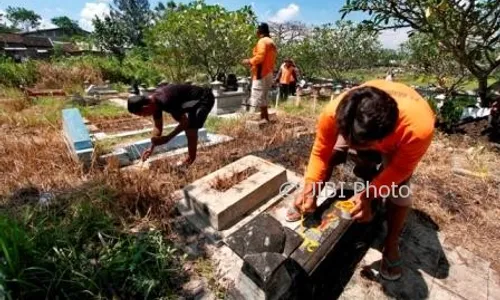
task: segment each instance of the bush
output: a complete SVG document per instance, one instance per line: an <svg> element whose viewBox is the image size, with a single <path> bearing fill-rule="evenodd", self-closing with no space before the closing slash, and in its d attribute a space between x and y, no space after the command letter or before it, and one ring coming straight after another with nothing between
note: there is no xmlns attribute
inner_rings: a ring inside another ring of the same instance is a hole
<svg viewBox="0 0 500 300"><path fill-rule="evenodd" d="M125 58L121 64L117 58L112 56L106 57L95 56L63 57L58 57L48 61L37 61L31 60L24 63L16 63L12 60L8 58L0 58L0 85L8 87L19 87L19 85L32 86L34 85L39 88L74 90L75 87L82 87L85 82L96 84L101 84L105 81L130 85L134 82L155 86L166 77L160 72L160 66L156 65L149 57L143 55L137 51L132 51Z"/></svg>
<svg viewBox="0 0 500 300"><path fill-rule="evenodd" d="M36 62L32 61L21 63L15 63L12 59L4 57L0 57L0 86L14 87L18 87L21 85L29 86L35 83L37 79L38 75Z"/></svg>
<svg viewBox="0 0 500 300"><path fill-rule="evenodd" d="M158 230L139 234L128 234L118 229L119 221L111 214L109 203L114 196L110 190L98 189L90 194L75 194L51 200L49 207L33 203L24 205L22 209L16 208L16 212L6 212L0 215L0 289L11 299L52 299L63 298L86 299L105 298L140 299L165 297L171 294L176 263L173 250Z"/></svg>
<svg viewBox="0 0 500 300"><path fill-rule="evenodd" d="M452 130L460 121L463 113L463 109L471 105L475 105L476 101L474 97L462 96L455 96L450 99L446 100L440 110L438 115L442 125L446 130Z"/></svg>

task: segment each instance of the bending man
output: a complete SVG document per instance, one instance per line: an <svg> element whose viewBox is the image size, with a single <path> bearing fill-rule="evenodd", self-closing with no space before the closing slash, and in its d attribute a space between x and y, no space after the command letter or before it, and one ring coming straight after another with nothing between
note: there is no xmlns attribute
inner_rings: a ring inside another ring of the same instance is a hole
<svg viewBox="0 0 500 300"><path fill-rule="evenodd" d="M185 130L188 143L188 148L189 156L182 164L189 165L193 163L196 158L198 139L198 130L203 127L208 116L214 105L215 100L211 89L187 84L180 84L178 85L170 84L159 87L154 93L149 96L134 96L128 99L128 111L133 114L145 117L153 116L154 126L153 135L151 139L151 147L142 154L142 160L144 161L148 159L156 147L167 143L181 132ZM162 136L163 126L163 112L169 113L179 124L172 132L165 136Z"/></svg>
<svg viewBox="0 0 500 300"><path fill-rule="evenodd" d="M287 215L288 221L298 221L302 213L307 214L314 212L316 208L316 197L324 183L330 180L334 166L346 161L348 150L352 150L356 164L353 174L371 183L352 198L355 204L352 214L354 220L361 222L368 222L372 220L371 201L378 198L386 198L388 230L383 252L383 261L380 273L386 280L395 280L401 277L400 257L398 239L402 231L412 200L409 195L409 181L415 169L426 152L433 138L435 119L435 115L428 103L414 90L403 84L382 80L373 80L340 95L327 106L320 116L315 139L305 178L305 187ZM377 169L382 163L382 170Z"/></svg>

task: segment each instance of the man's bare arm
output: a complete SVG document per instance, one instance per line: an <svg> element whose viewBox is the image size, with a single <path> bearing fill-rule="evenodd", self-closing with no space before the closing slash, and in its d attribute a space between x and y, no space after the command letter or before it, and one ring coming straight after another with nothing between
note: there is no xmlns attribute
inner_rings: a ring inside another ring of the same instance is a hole
<svg viewBox="0 0 500 300"><path fill-rule="evenodd" d="M153 137L161 137L163 129L163 119L162 114L158 114L154 116L154 126L152 134Z"/></svg>
<svg viewBox="0 0 500 300"><path fill-rule="evenodd" d="M169 142L169 141L183 131L188 127L188 119L187 117L184 113L183 115L177 118L179 122L178 126L171 132L168 135L155 137L152 140L154 145L157 146L162 145Z"/></svg>

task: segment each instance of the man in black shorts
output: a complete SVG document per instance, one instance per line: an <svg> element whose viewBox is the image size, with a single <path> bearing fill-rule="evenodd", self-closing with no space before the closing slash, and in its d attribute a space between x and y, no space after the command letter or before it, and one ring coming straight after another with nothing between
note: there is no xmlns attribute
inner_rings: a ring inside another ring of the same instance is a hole
<svg viewBox="0 0 500 300"><path fill-rule="evenodd" d="M169 84L160 87L152 94L148 96L133 96L128 99L128 111L133 114L145 117L153 116L154 125L153 135L151 139L151 147L142 154L142 160L146 161L153 152L155 147L167 143L181 132L185 130L188 143L188 148L189 156L182 164L189 165L193 163L196 157L198 138L198 130L203 127L208 116L214 105L215 100L211 89L187 84ZM168 112L179 124L172 132L165 136L162 136L163 124L162 112Z"/></svg>

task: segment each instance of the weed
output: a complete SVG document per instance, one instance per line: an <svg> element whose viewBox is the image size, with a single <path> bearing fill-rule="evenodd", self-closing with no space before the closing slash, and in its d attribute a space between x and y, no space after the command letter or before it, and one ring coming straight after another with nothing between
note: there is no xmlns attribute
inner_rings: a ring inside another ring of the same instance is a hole
<svg viewBox="0 0 500 300"><path fill-rule="evenodd" d="M233 127L239 123L240 122L236 119L226 119L218 117L213 117L209 116L206 121L204 126L208 131L213 132L219 132L225 128L235 128Z"/></svg>
<svg viewBox="0 0 500 300"><path fill-rule="evenodd" d="M12 211L8 208L0 218L0 261L0 273L4 275L0 283L9 298L18 299L73 297L88 299L99 297L113 298L112 297L149 299L172 294L178 263L175 250L157 230L133 235L119 230L120 223L111 211L113 204L111 200L115 195L112 189L97 186L93 189L86 189L85 193L76 191L61 195L51 201L48 207L33 203Z"/></svg>
<svg viewBox="0 0 500 300"><path fill-rule="evenodd" d="M128 112L122 108L112 104L108 102L104 102L100 104L95 106L74 106L79 109L83 117L88 118L104 118L119 117L124 116L128 114Z"/></svg>
<svg viewBox="0 0 500 300"><path fill-rule="evenodd" d="M250 167L238 172L234 172L230 175L226 177L221 177L217 176L210 184L212 188L220 192L224 192L228 190L235 185L241 182L259 171L254 167Z"/></svg>

